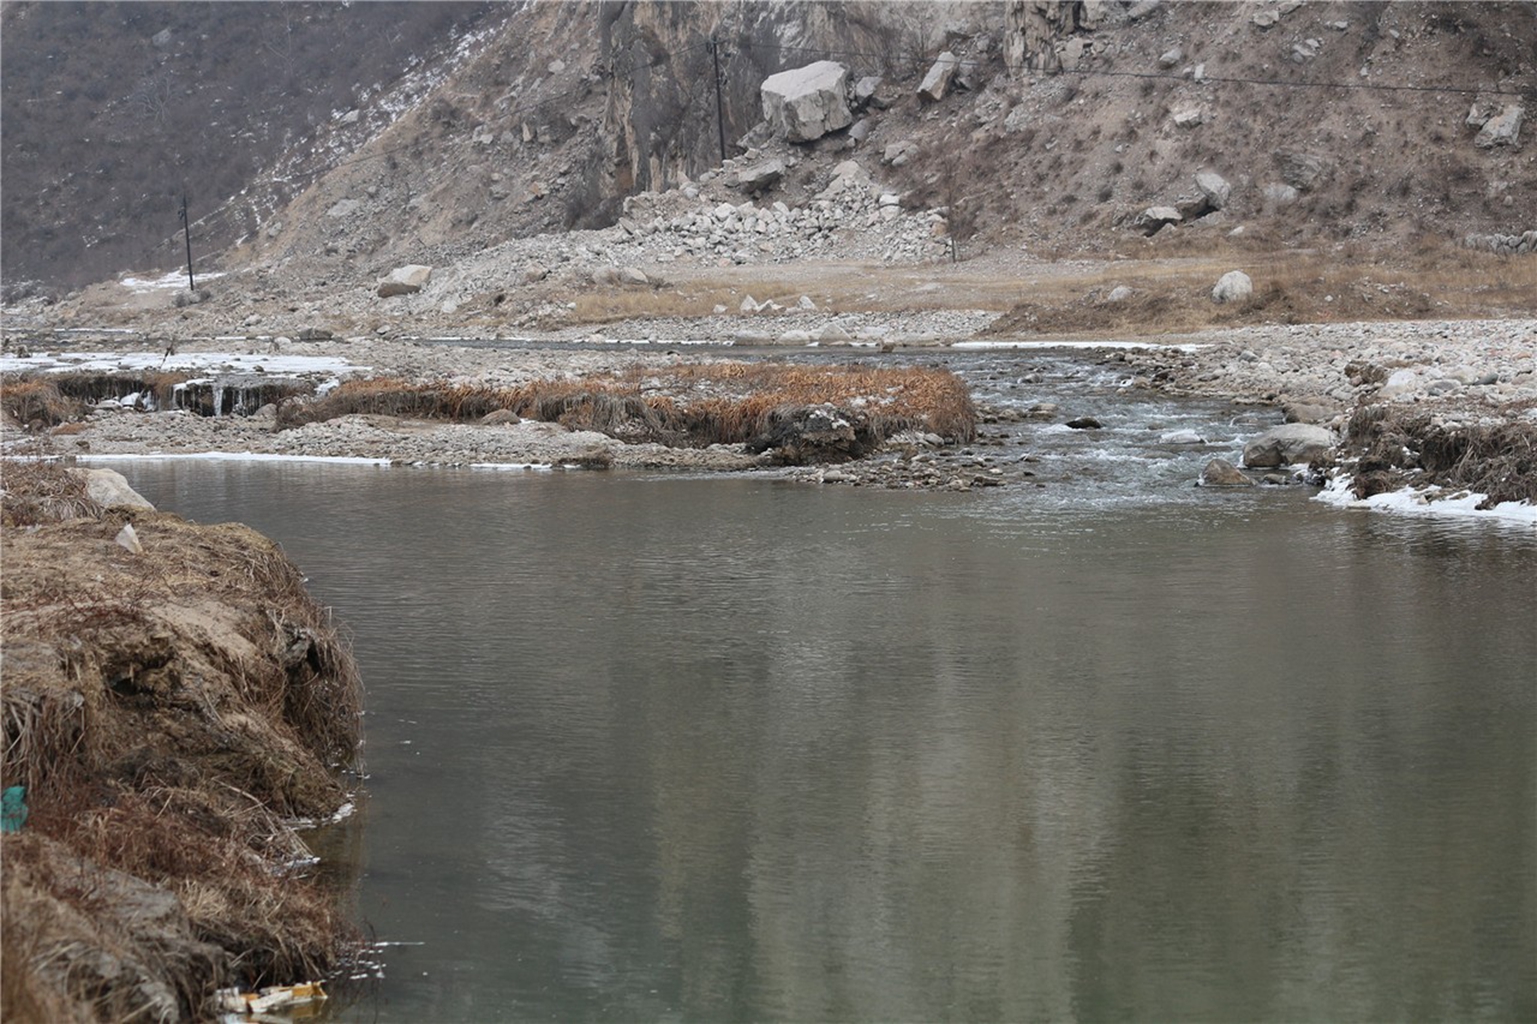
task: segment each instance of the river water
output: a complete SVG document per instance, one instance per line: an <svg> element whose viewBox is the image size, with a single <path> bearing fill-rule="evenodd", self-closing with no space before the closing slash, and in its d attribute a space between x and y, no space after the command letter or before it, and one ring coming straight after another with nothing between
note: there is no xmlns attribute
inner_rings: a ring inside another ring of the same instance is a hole
<svg viewBox="0 0 1537 1024"><path fill-rule="evenodd" d="M1214 492L1189 486L1202 461L1246 428L1225 408L1098 395L1101 437L1024 426L1048 483L953 495L815 486L768 479L153 460L115 465L156 505L204 522L241 520L279 540L351 632L367 685L367 800L330 843L357 859L356 914L378 941L381 971L328 1010L333 1019L371 1021L618 1020L1531 1020L1537 1009L1537 537L1527 530L1331 510L1300 488ZM979 389L1041 371L1032 389L1084 404L1098 373L1070 361L1031 367L1022 356L983 356L963 364ZM1156 441L1163 427L1195 427L1213 449L1172 453Z"/></svg>

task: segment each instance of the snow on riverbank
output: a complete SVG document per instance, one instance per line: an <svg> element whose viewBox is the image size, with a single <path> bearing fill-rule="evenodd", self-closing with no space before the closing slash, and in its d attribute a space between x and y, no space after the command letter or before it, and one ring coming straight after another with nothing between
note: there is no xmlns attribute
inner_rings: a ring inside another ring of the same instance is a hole
<svg viewBox="0 0 1537 1024"><path fill-rule="evenodd" d="M1537 528L1537 506L1518 502L1504 502L1487 509L1478 508L1487 495L1462 491L1448 492L1442 488L1410 488L1376 494L1364 499L1357 499L1352 490L1352 477L1348 474L1339 474L1314 499L1342 509L1366 509L1421 516L1442 516L1481 519L1492 519L1524 524Z"/></svg>
<svg viewBox="0 0 1537 1024"><path fill-rule="evenodd" d="M243 353L220 351L173 353L139 351L117 352L61 352L0 355L0 373L25 372L48 373L139 371L149 370L181 372L266 373L294 375L337 375L369 372L371 367L353 364L344 357Z"/></svg>

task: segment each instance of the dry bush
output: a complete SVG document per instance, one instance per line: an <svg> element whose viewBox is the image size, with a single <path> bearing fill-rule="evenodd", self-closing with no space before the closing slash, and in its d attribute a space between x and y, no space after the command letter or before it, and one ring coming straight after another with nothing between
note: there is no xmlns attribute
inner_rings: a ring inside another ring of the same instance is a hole
<svg viewBox="0 0 1537 1024"><path fill-rule="evenodd" d="M600 432L628 441L653 441L680 447L743 443L772 432L787 410L827 405L859 419L874 443L902 430L917 428L964 441L974 435L976 412L964 384L949 371L916 368L828 367L724 362L620 374L604 373L566 380L543 380L501 390L465 384L412 384L395 378L349 381L315 403L291 403L280 410L280 424L292 426L360 413L418 416L457 421L477 420L492 410L506 409L522 417Z"/></svg>
<svg viewBox="0 0 1537 1024"><path fill-rule="evenodd" d="M1484 509L1503 502L1537 503L1537 426L1517 421L1483 426L1446 427L1426 413L1397 413L1383 406L1369 406L1357 411L1347 427L1346 447L1357 456L1353 488L1358 498L1408 485L1431 485L1466 490L1487 495L1479 507Z"/></svg>
<svg viewBox="0 0 1537 1024"><path fill-rule="evenodd" d="M82 410L82 403L66 398L52 380L28 377L10 376L0 382L0 401L6 414L22 425L38 421L47 426L54 426L78 417Z"/></svg>
<svg viewBox="0 0 1537 1024"><path fill-rule="evenodd" d="M0 524L7 528L32 526L78 518L98 518L103 508L87 495L83 477L53 462L11 460L0 460Z"/></svg>

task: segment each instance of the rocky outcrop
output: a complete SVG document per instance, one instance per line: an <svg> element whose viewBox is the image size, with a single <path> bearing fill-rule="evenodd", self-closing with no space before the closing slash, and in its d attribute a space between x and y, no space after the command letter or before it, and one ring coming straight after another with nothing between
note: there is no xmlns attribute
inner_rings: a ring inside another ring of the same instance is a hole
<svg viewBox="0 0 1537 1024"><path fill-rule="evenodd" d="M853 119L848 103L848 69L842 64L831 61L818 61L806 66L781 72L766 79L760 89L763 116L778 136L792 142L807 142L850 125Z"/></svg>
<svg viewBox="0 0 1537 1024"><path fill-rule="evenodd" d="M1244 447L1243 465L1250 468L1268 468L1309 462L1327 455L1337 442L1333 432L1321 427L1309 424L1293 423L1272 428L1249 441Z"/></svg>

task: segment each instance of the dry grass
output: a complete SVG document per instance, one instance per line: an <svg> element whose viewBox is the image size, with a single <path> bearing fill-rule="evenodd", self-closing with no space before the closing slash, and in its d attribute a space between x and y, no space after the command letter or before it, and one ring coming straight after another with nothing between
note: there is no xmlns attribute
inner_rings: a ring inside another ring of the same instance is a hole
<svg viewBox="0 0 1537 1024"><path fill-rule="evenodd" d="M1028 282L1029 298L1016 304L988 330L999 336L1033 334L1180 333L1221 326L1272 322L1290 324L1475 316L1537 316L1537 259L1504 257L1451 247L1420 250L1390 258L1351 249L1332 254L1251 250L1235 244L1191 258L1121 263L1086 274L1050 277ZM1255 293L1247 300L1220 306L1209 299L1212 285L1226 270L1242 269L1254 280ZM1134 291L1132 298L1112 304L1105 298L1115 285L1125 285Z"/></svg>
<svg viewBox="0 0 1537 1024"><path fill-rule="evenodd" d="M23 835L6 837L5 934L23 921L37 925L5 966L16 1004L64 998L84 1019L130 1019L172 999L174 1017L201 1016L214 983L227 975L250 984L302 981L332 964L350 933L330 894L306 880L285 876L282 867L306 851L282 817L323 817L344 798L334 767L356 757L361 691L352 656L292 565L272 542L239 525L200 527L163 513L80 507L74 477L61 467L39 464L7 471L0 607L4 611L3 783L25 785L32 814ZM133 556L112 542L119 529L131 521L145 550ZM140 921L131 908L146 899L169 908Z"/></svg>
<svg viewBox="0 0 1537 1024"><path fill-rule="evenodd" d="M964 441L974 436L976 413L964 383L948 371L916 368L830 367L725 362L535 382L503 390L473 384L415 383L389 378L348 381L315 403L286 403L280 410L280 423L290 427L351 414L383 414L458 421L474 421L495 410L508 410L521 417L563 424L572 429L594 430L628 441L653 441L675 446L748 443L772 433L790 412L810 406L827 406L856 421L874 443L902 430L917 428Z"/></svg>
<svg viewBox="0 0 1537 1024"><path fill-rule="evenodd" d="M74 473L64 472L53 463L0 459L0 524L9 529L58 522L81 517L96 518L102 514L102 507L87 496L84 478Z"/></svg>
<svg viewBox="0 0 1537 1024"><path fill-rule="evenodd" d="M7 375L0 383L0 406L16 421L25 425L37 421L46 426L54 426L81 418L92 403L136 393L152 392L159 408L169 408L176 386L188 379L185 374L149 371L141 373L106 372L83 372L50 374L45 377L20 374Z"/></svg>

